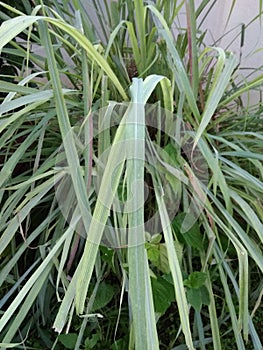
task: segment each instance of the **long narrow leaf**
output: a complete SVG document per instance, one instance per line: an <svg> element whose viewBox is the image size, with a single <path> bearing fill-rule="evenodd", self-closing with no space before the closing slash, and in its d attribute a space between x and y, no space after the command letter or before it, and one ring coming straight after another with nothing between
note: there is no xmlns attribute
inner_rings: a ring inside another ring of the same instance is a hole
<svg viewBox="0 0 263 350"><path fill-rule="evenodd" d="M188 306L183 282L182 273L179 262L178 257L174 248L173 237L170 226L169 218L166 209L163 199L159 193L158 184L156 183L154 184L155 188L156 198L158 203L158 207L161 219L167 251L169 263L174 283L176 299L179 311L182 329L184 333L186 344L190 350L194 350L194 348L189 321L188 310Z"/></svg>

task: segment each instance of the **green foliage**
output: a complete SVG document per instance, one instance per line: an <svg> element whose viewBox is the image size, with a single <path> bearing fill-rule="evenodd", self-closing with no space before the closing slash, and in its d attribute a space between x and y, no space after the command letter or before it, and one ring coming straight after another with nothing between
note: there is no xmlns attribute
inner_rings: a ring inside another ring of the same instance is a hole
<svg viewBox="0 0 263 350"><path fill-rule="evenodd" d="M109 284L102 282L99 286L97 291L95 300L92 307L92 311L96 311L103 308L105 306L111 301L115 293L115 291L114 287Z"/></svg>
<svg viewBox="0 0 263 350"><path fill-rule="evenodd" d="M59 342L61 342L66 349L74 349L77 339L77 334L75 333L70 333L66 334L60 334L58 337Z"/></svg>
<svg viewBox="0 0 263 350"><path fill-rule="evenodd" d="M205 282L207 277L206 273L202 272L192 272L184 282L184 284L188 287L192 289L197 289L204 285Z"/></svg>
<svg viewBox="0 0 263 350"><path fill-rule="evenodd" d="M205 286L201 286L203 287L195 288L188 288L187 291L187 299L190 305L193 306L196 311L200 312L202 307L202 305L209 305L209 301L210 301L208 292Z"/></svg>
<svg viewBox="0 0 263 350"><path fill-rule="evenodd" d="M169 307L170 307L171 303L175 301L175 298L173 284L168 282L165 278L161 277L157 277L159 278L152 278L153 297L154 301L155 310L157 313L164 314Z"/></svg>
<svg viewBox="0 0 263 350"><path fill-rule="evenodd" d="M209 305L210 300L208 291L205 285L205 282L207 278L207 274L203 272L197 272L197 271L191 273L185 281L184 279L184 284L187 288L187 299L189 303L193 306L196 311L200 312L201 310L202 304L207 305Z"/></svg>
<svg viewBox="0 0 263 350"><path fill-rule="evenodd" d="M97 345L98 347L98 342L100 337L98 333L96 334L94 334L91 338L87 338L85 341L85 350L87 350L91 349L96 348Z"/></svg>
<svg viewBox="0 0 263 350"><path fill-rule="evenodd" d="M198 25L214 6L205 0L196 9L194 1L157 1L149 3L141 1L92 1L93 12L84 10L82 1L24 1L16 7L0 1L0 49L1 53L0 158L1 169L0 186L0 345L7 348L98 349L223 349L235 345L237 349L261 349L262 326L258 318L260 301L262 296L263 190L262 144L263 140L262 104L245 108L242 101L244 93L260 87L263 77L239 79L239 68L233 54L217 47L205 47L205 34ZM181 27L178 15L184 9L187 14L186 28Z"/></svg>
<svg viewBox="0 0 263 350"><path fill-rule="evenodd" d="M185 213L180 213L174 219L172 224L177 236L180 241L181 242L188 245L193 248L200 250L200 251L204 249L203 241L204 239L201 234L201 232L198 223L195 223L195 224L191 226L189 230L183 233L181 231L181 227L183 222L184 222L186 215Z"/></svg>

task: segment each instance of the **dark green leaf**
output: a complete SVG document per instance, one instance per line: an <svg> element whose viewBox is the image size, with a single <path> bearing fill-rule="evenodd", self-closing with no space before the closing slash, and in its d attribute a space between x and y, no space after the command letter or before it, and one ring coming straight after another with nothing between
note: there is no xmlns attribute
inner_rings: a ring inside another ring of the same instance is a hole
<svg viewBox="0 0 263 350"><path fill-rule="evenodd" d="M202 299L201 290L199 289L187 289L187 299L189 303L193 306L196 311L200 312L202 304Z"/></svg>
<svg viewBox="0 0 263 350"><path fill-rule="evenodd" d="M178 156L178 152L174 146L173 144L169 143L164 147L164 149L167 154L167 156L165 155L163 160L170 164L175 166L179 164L178 163L176 160ZM163 153L164 156L165 153Z"/></svg>
<svg viewBox="0 0 263 350"><path fill-rule="evenodd" d="M101 253L101 257L103 261L107 263L112 269L114 271L115 271L114 262L114 250L104 246L101 246L100 249Z"/></svg>
<svg viewBox="0 0 263 350"><path fill-rule="evenodd" d="M85 343L85 350L93 349L97 344L100 339L100 335L97 333L95 334L93 334L90 338L86 338Z"/></svg>
<svg viewBox="0 0 263 350"><path fill-rule="evenodd" d="M95 311L102 308L108 304L111 300L113 297L115 293L115 288L112 286L104 282L102 282L99 287L96 295L94 303L92 309L92 311Z"/></svg>
<svg viewBox="0 0 263 350"><path fill-rule="evenodd" d="M171 303L171 302L175 300L174 289L173 285L169 283L166 279L162 278L158 278L156 279L152 279L153 298L154 300L155 311L162 314L170 307Z"/></svg>
<svg viewBox="0 0 263 350"><path fill-rule="evenodd" d="M202 304L207 305L211 304L210 303L210 300L209 293L205 285L204 285L200 288L202 300Z"/></svg>
<svg viewBox="0 0 263 350"><path fill-rule="evenodd" d="M75 333L70 333L66 334L60 334L58 337L59 341L64 345L66 349L74 349L77 339L78 335Z"/></svg>
<svg viewBox="0 0 263 350"><path fill-rule="evenodd" d="M173 222L173 228L174 228L179 240L183 243L188 245L194 248L201 250L203 249L203 238L200 231L199 225L196 223L186 232L185 233L181 233L181 226L185 218L186 214L185 213L181 213L176 216L176 217Z"/></svg>

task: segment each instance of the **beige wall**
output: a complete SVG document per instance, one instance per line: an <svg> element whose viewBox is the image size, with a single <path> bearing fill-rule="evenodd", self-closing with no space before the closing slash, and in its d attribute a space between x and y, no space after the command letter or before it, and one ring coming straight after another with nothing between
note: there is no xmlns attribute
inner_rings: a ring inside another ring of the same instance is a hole
<svg viewBox="0 0 263 350"><path fill-rule="evenodd" d="M216 39L220 38L225 33L229 32L229 34L225 34L222 40L218 43L220 46L227 47L230 43L230 49L239 56L240 52L240 34L242 23L249 26L245 29L244 45L242 51L242 60L243 64L254 67L258 67L262 65L263 52L254 53L255 51L263 47L262 32L260 23L260 19L256 19L253 23L248 25L257 15L258 17L259 9L259 0L237 0L228 23L227 22L231 7L231 0L219 0L205 22L203 26L209 29L210 36L209 41L213 42L212 36ZM236 34L239 37L232 43L231 43ZM197 3L201 1L196 1Z"/></svg>

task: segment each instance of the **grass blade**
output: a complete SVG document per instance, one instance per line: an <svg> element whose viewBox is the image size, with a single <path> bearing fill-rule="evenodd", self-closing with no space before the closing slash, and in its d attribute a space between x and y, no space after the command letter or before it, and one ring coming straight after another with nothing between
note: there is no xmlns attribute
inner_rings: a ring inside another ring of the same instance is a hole
<svg viewBox="0 0 263 350"><path fill-rule="evenodd" d="M182 277L182 272L176 252L174 248L173 237L170 226L170 221L166 209L165 205L161 196L158 189L162 187L157 184L156 179L154 184L157 202L163 228L164 235L168 256L169 264L171 271L174 283L175 293L180 316L181 324L182 329L185 337L186 344L189 349L194 350L194 348L189 321L188 309L188 305Z"/></svg>

